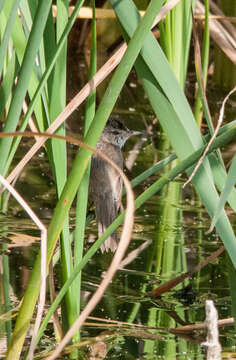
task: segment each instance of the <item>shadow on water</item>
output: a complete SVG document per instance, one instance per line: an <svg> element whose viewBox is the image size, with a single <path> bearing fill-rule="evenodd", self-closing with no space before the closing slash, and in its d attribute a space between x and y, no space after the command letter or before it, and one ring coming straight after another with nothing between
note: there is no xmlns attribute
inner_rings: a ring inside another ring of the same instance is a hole
<svg viewBox="0 0 236 360"><path fill-rule="evenodd" d="M148 240L148 246L136 256L132 262L119 270L101 302L91 316L98 318L87 321L81 333L84 339L100 335L102 350L108 359L203 359L205 355L201 344L205 339L205 333L201 331L177 336L168 330L185 324L203 322L205 318L205 299L213 299L221 319L231 317L231 301L228 283L227 258L225 252L213 263L211 263L160 298L151 298L144 295L161 284L193 268L221 246L221 241L215 233L208 235L204 234L211 224L208 216L191 186L183 191L182 184L187 179L183 176L170 183L161 193L154 196L136 212L134 232L129 251L136 249ZM39 248L39 232L12 198L10 198L8 215L0 214L2 257L8 257L10 272L10 290L12 306L17 306L23 295L36 254ZM150 167L154 162L167 156L170 151L169 144L153 119L152 112L133 74L129 80L117 105L115 112L122 116L129 129L143 129L145 124L152 125L152 134L142 144L133 165L132 170L125 170L130 179ZM49 223L56 200L55 189L43 151L34 158L17 183L18 192L25 194L26 199L45 224ZM111 259L110 255L103 254L99 251L83 271L83 303L96 289ZM231 326L220 329L220 339L224 352L236 346L235 334ZM54 343L51 323L40 346L41 351ZM136 196L161 175L159 172L134 189ZM125 326L121 324L105 322L104 319L114 319L120 322L126 322L151 327L149 331L144 327ZM137 139L132 138L125 147L125 159L132 153ZM87 229L86 235L96 234L96 224L94 220ZM70 147L68 156L72 159L77 149ZM71 231L74 226L74 209L71 209ZM137 106L136 95L141 96ZM0 336L4 338L3 327ZM106 345L105 338L109 340Z"/></svg>

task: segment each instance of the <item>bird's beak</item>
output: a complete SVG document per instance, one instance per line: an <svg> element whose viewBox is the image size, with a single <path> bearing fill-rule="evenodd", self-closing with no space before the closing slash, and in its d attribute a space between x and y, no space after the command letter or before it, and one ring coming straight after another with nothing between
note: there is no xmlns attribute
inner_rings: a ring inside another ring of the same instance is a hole
<svg viewBox="0 0 236 360"><path fill-rule="evenodd" d="M142 135L144 133L140 131L135 131L131 130L130 132L130 136Z"/></svg>

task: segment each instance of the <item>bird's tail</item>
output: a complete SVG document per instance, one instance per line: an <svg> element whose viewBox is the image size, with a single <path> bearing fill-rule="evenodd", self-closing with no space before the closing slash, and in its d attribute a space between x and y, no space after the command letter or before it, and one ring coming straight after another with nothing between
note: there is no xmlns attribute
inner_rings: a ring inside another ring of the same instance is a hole
<svg viewBox="0 0 236 360"><path fill-rule="evenodd" d="M107 198L106 201L100 201L99 200L97 204L95 204L96 214L98 221L98 232L99 238L106 230L116 218L118 214L118 210L119 208L117 203L112 198L109 202ZM101 250L102 252L109 251L115 252L117 248L118 239L116 230L105 240L105 241L101 246Z"/></svg>

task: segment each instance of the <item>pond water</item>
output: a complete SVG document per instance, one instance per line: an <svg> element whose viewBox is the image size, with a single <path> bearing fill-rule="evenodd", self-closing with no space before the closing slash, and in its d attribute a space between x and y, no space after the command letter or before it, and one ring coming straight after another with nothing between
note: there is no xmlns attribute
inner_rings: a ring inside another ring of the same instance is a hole
<svg viewBox="0 0 236 360"><path fill-rule="evenodd" d="M190 184L184 191L181 187L186 179L185 174L172 182L136 211L133 236L129 252L139 247L146 242L146 248L139 253L132 262L119 270L101 302L83 328L82 333L83 340L99 335L100 345L99 352L102 358L111 359L205 359L205 349L201 344L205 339L205 331L178 334L171 333L168 329L192 323L204 322L205 316L205 300L213 299L220 319L231 317L231 300L228 281L227 256L225 252L214 262L209 264L191 277L184 280L182 284L164 294L161 298L152 298L144 295L159 285L192 269L223 244L215 233L206 235L210 222L209 218ZM11 299L13 307L17 306L24 293L39 246L39 232L14 200L10 197L8 213L0 215L1 244L9 244L7 255L10 267ZM145 123L152 127L152 134L140 144L132 170L125 170L130 180L170 153L169 145L165 137L161 132L146 98L133 73L124 89L115 110L124 120L127 126L132 129L145 129ZM45 224L49 224L56 201L55 187L44 150L41 150L26 168L15 186L30 204L32 208ZM99 251L84 269L82 277L83 300L84 304L89 295L95 291L111 259L110 254L103 254ZM220 340L224 353L236 351L236 333L233 326L220 328ZM40 352L54 344L52 333L52 323L40 345ZM124 149L124 159L136 152L137 138L130 138ZM136 196L164 173L157 173L135 188ZM91 234L96 234L97 229L95 220L86 228L86 238ZM104 321L106 319L137 324L133 327ZM29 148L31 141L24 141L18 159ZM223 93L216 93L217 98L212 99L215 105L223 99ZM69 146L69 164L77 150ZM71 211L71 231L74 227L74 207ZM92 359L91 351L85 346L86 358ZM225 152L227 158L230 152L235 151L230 145ZM3 325L0 338L4 339ZM235 110L235 104L230 104L231 109ZM30 246L25 246L29 241L33 241ZM144 326L153 328L149 332ZM75 123L71 125L74 133ZM60 280L56 280L57 288ZM235 217L231 217L234 224Z"/></svg>

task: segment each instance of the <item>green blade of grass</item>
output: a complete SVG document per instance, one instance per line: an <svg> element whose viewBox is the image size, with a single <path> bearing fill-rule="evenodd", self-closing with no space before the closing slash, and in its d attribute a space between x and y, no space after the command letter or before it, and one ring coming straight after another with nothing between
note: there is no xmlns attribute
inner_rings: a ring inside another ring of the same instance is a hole
<svg viewBox="0 0 236 360"><path fill-rule="evenodd" d="M14 84L15 78L18 71L19 67L18 63L16 59L15 52L14 52L8 64L8 66L3 78L0 89L0 118L2 118L4 110L6 107L11 95L11 91Z"/></svg>
<svg viewBox="0 0 236 360"><path fill-rule="evenodd" d="M2 74L4 62L8 47L11 34L14 24L17 14L18 7L20 2L20 0L10 0L6 2L7 12L9 12L9 14L4 34L1 42L0 51L0 74Z"/></svg>
<svg viewBox="0 0 236 360"><path fill-rule="evenodd" d="M235 154L231 165L229 170L227 178L225 184L224 188L220 197L218 205L215 211L214 216L212 220L211 226L210 230L212 231L220 216L227 200L228 200L229 196L234 188L236 181L236 154Z"/></svg>
<svg viewBox="0 0 236 360"><path fill-rule="evenodd" d="M209 57L210 42L209 21L209 1L205 0L205 17L203 38L202 53L202 66L203 80L204 86L206 86L207 80L208 69ZM201 101L202 96L201 92L198 88L197 93L197 95L194 106L194 115L197 123L200 129L202 118L202 99ZM198 81L198 86L200 86L199 82Z"/></svg>
<svg viewBox="0 0 236 360"><path fill-rule="evenodd" d="M224 188L227 177L227 174L224 167L220 164L216 154L210 154L208 157L210 162L211 168L213 173L214 181L216 184L219 191L222 192ZM234 211L236 211L236 189L234 188L233 188L231 193L230 193L228 198L227 200L229 204Z"/></svg>
<svg viewBox="0 0 236 360"><path fill-rule="evenodd" d="M82 179L78 191L77 195L76 216L76 226L74 234L74 266L80 263L83 257L84 240L86 221L86 217L88 200L88 196L90 173L90 161ZM90 67L89 72L89 79L91 79L95 74L97 70L97 49L96 28L95 5L95 0L92 0L92 7L93 13L91 35ZM94 90L88 97L85 104L85 112L84 133L85 137L91 124L95 114L96 102L96 90ZM81 273L75 281L74 286L78 294L82 293L81 292ZM81 308L80 296L78 296L77 301L78 311L79 315Z"/></svg>
<svg viewBox="0 0 236 360"><path fill-rule="evenodd" d="M2 261L3 273L2 278L3 276L3 291L4 305L4 309L5 313L6 313L12 309L10 294L11 293L10 286L10 281L9 256L3 253L2 257ZM7 344L9 345L11 337L12 327L12 321L13 320L9 319L5 321L5 330L7 338ZM8 244L2 244L2 251L7 253L8 248Z"/></svg>
<svg viewBox="0 0 236 360"><path fill-rule="evenodd" d="M57 60L50 78L50 85L48 93L49 97L49 123L51 124L61 112L64 108L66 104L66 79L67 57L67 44L66 40ZM49 157L55 180L58 198L59 198L65 184L67 176L67 166L66 143L52 138L48 143L47 150ZM72 252L69 237L69 219L67 218L64 225L60 239L61 261L61 277L62 285L69 278L73 268ZM66 332L69 326L70 328L77 317L77 295L71 287L67 292L62 309L63 329ZM55 36L56 42L58 43L65 29L68 18L68 2L63 0L57 0L56 33L52 27L48 27L47 30L52 32L52 34L47 34L47 38ZM65 123L56 131L56 134L64 136L65 134ZM79 339L75 336L74 341ZM47 45L47 50L51 51L48 46ZM46 57L50 58L50 54Z"/></svg>

